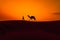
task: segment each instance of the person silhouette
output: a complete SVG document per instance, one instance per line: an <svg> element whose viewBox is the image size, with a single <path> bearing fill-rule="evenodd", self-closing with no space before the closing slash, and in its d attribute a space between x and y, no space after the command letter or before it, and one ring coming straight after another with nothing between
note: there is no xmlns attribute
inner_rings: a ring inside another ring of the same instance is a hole
<svg viewBox="0 0 60 40"><path fill-rule="evenodd" d="M22 20L24 20L24 16L23 15Z"/></svg>

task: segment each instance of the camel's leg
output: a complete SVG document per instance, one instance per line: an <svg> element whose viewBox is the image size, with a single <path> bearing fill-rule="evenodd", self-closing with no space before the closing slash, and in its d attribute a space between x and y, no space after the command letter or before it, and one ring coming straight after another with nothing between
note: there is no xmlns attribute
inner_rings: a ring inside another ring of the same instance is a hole
<svg viewBox="0 0 60 40"><path fill-rule="evenodd" d="M36 20L36 18L33 19Z"/></svg>

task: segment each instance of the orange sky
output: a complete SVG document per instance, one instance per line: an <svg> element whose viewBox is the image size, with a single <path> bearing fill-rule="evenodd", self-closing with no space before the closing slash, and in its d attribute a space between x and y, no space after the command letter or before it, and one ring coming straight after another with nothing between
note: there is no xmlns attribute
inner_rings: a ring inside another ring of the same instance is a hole
<svg viewBox="0 0 60 40"><path fill-rule="evenodd" d="M49 21L56 20L60 20L60 15L56 15L53 13L58 12L60 12L60 8L59 10L60 6L59 8L60 2L59 0L0 0L0 5L1 3L0 10L1 8L0 15L0 20L22 20L22 16L26 17L25 18L25 20L29 20L30 19L26 16L28 15L32 15L36 17L36 21Z"/></svg>

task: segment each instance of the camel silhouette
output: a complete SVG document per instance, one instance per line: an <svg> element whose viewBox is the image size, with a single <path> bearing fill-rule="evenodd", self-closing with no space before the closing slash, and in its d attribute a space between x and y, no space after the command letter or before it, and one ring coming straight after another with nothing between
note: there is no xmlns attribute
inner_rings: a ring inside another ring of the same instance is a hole
<svg viewBox="0 0 60 40"><path fill-rule="evenodd" d="M36 20L35 16L31 16L27 15L32 21L32 19Z"/></svg>

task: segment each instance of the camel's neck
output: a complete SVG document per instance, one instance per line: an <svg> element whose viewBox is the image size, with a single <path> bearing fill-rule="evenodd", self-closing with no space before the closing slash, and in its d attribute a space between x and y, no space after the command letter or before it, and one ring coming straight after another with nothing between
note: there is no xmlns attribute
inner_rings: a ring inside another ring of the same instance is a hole
<svg viewBox="0 0 60 40"><path fill-rule="evenodd" d="M29 15L28 17L30 17Z"/></svg>

